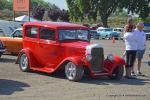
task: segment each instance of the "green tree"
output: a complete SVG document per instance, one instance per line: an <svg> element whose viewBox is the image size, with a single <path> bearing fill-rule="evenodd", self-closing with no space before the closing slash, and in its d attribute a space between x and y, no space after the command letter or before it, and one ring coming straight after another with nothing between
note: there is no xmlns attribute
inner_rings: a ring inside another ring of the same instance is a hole
<svg viewBox="0 0 150 100"><path fill-rule="evenodd" d="M53 21L57 21L60 15L60 9L54 9L50 8L48 12L48 17Z"/></svg>
<svg viewBox="0 0 150 100"><path fill-rule="evenodd" d="M93 19L96 20L97 16L98 12L100 17L102 21L102 22L105 27L108 27L107 22L109 16L114 12L115 12L115 11L119 4L120 1L121 3L121 0L67 0L67 2L70 12L70 16L72 16L76 18L77 17L81 19L82 18L84 18L84 15L88 17L89 19Z"/></svg>
<svg viewBox="0 0 150 100"><path fill-rule="evenodd" d="M32 9L32 15L35 19L40 20L42 21L45 11L46 10L42 7L40 6L36 6L35 6L33 11Z"/></svg>
<svg viewBox="0 0 150 100"><path fill-rule="evenodd" d="M69 22L69 12L68 11L63 9L63 10L60 11L60 14L59 19L65 22Z"/></svg>
<svg viewBox="0 0 150 100"><path fill-rule="evenodd" d="M129 13L135 14L133 13L139 14L140 17L144 20L147 18L150 13L150 0L122 0L122 3L119 4L119 8L122 9L124 8L128 10L128 14Z"/></svg>
<svg viewBox="0 0 150 100"><path fill-rule="evenodd" d="M68 7L69 9L70 19L74 21L82 21L83 19L83 14L79 8L77 2L78 4L77 0L66 0L67 2Z"/></svg>
<svg viewBox="0 0 150 100"><path fill-rule="evenodd" d="M93 19L96 20L98 15L99 16L100 16L102 22L105 27L108 27L107 23L108 17L118 9L122 10L123 9L127 9L128 13L133 13L139 14L142 19L146 19L146 18L150 12L150 7L149 9L150 1L150 0L67 0L67 2L69 9L71 19L75 19L80 20L82 21L85 16L89 18L89 19Z"/></svg>
<svg viewBox="0 0 150 100"><path fill-rule="evenodd" d="M99 0L97 3L95 2L95 6L97 6L98 11L101 18L102 22L105 27L108 27L107 20L108 22L108 17L113 13L115 12L119 4L122 0ZM96 1L97 0L93 0L91 1Z"/></svg>
<svg viewBox="0 0 150 100"><path fill-rule="evenodd" d="M5 8L8 2L7 0L0 0L0 10L6 9Z"/></svg>
<svg viewBox="0 0 150 100"><path fill-rule="evenodd" d="M51 4L42 0L31 0L31 7L32 15L35 19L42 20L45 12L45 10L50 8L50 6L53 6Z"/></svg>
<svg viewBox="0 0 150 100"><path fill-rule="evenodd" d="M46 9L50 9L48 8L52 5L51 4L42 0L30 0L31 4L31 11L34 7L39 6L40 6Z"/></svg>

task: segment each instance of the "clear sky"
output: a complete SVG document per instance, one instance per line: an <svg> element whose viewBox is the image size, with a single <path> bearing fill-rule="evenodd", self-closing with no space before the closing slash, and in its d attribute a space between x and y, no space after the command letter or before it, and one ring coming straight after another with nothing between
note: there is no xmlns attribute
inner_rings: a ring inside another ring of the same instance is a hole
<svg viewBox="0 0 150 100"><path fill-rule="evenodd" d="M52 4L54 4L58 6L59 8L64 9L68 9L67 5L66 0L45 0L43 1L50 2Z"/></svg>

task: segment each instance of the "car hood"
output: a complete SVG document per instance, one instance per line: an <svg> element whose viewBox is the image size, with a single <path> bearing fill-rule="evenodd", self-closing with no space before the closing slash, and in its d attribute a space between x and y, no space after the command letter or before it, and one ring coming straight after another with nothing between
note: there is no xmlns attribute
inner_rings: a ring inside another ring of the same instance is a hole
<svg viewBox="0 0 150 100"><path fill-rule="evenodd" d="M66 55L70 56L74 55L75 56L84 56L88 53L89 54L91 52L92 48L96 47L96 48L100 46L97 44L91 44L88 42L76 41L78 42L70 42L66 43L68 42L62 43L61 44L61 45L64 50Z"/></svg>
<svg viewBox="0 0 150 100"><path fill-rule="evenodd" d="M86 47L91 44L89 42L79 41L70 41L68 42L62 42L61 44L61 48L64 49L65 52L64 52L66 56L85 56Z"/></svg>

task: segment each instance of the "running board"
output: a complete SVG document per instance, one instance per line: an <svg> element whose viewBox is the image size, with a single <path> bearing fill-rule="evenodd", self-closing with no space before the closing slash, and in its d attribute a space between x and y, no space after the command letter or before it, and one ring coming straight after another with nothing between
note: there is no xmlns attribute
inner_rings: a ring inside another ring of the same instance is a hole
<svg viewBox="0 0 150 100"><path fill-rule="evenodd" d="M40 71L50 73L54 72L54 69L45 67L41 68L43 67L36 68L38 67L34 68L36 67L32 68L31 69L31 70L38 71Z"/></svg>
<svg viewBox="0 0 150 100"><path fill-rule="evenodd" d="M93 76L105 76L109 75L109 73L102 71L93 71L92 74L93 72Z"/></svg>

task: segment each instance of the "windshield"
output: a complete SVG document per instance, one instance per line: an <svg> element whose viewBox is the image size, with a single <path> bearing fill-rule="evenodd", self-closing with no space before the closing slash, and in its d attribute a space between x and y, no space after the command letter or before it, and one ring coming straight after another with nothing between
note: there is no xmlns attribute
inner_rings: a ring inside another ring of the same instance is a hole
<svg viewBox="0 0 150 100"><path fill-rule="evenodd" d="M105 31L112 31L112 29L105 29Z"/></svg>
<svg viewBox="0 0 150 100"><path fill-rule="evenodd" d="M59 35L59 40L82 40L89 41L89 31L87 30L82 30L76 29L78 30L60 30L58 31Z"/></svg>
<svg viewBox="0 0 150 100"><path fill-rule="evenodd" d="M120 32L124 31L121 29L114 29L114 31Z"/></svg>

